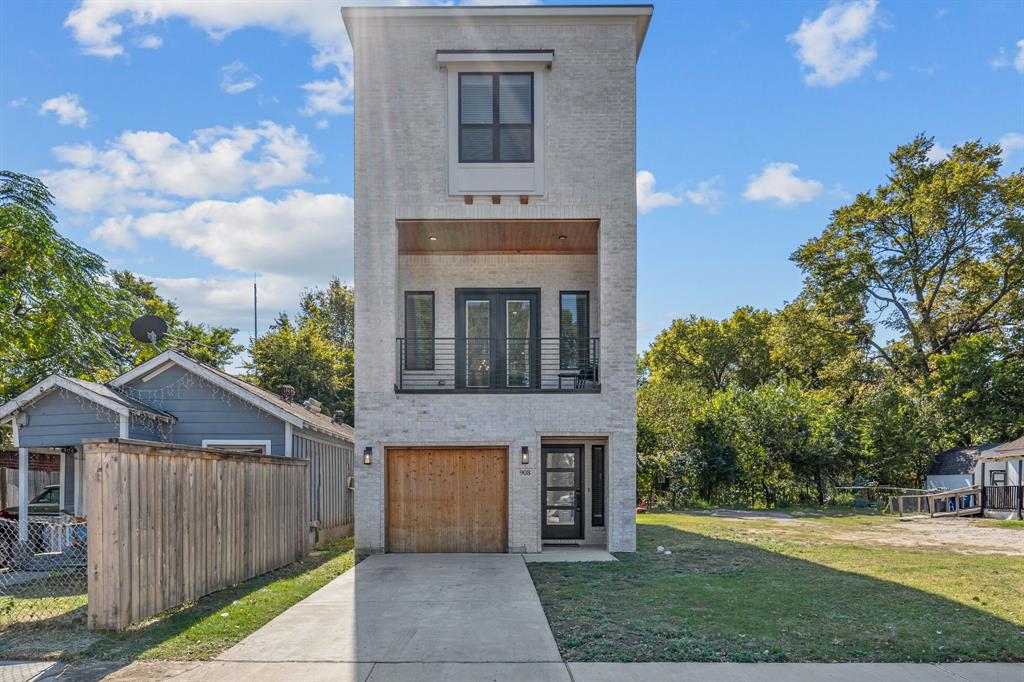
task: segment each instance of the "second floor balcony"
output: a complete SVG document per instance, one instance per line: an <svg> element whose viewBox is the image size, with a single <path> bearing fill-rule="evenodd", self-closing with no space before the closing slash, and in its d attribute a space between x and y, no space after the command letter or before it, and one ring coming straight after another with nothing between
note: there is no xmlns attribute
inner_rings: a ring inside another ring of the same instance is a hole
<svg viewBox="0 0 1024 682"><path fill-rule="evenodd" d="M463 337L464 338L396 338L396 391L404 393L520 393L541 392L600 393L600 346L598 338Z"/></svg>

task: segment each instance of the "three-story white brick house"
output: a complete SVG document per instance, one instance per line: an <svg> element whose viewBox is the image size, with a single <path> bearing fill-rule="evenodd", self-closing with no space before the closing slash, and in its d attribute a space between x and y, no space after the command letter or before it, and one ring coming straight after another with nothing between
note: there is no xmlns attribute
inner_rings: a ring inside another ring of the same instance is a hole
<svg viewBox="0 0 1024 682"><path fill-rule="evenodd" d="M390 551L477 551L538 552L546 544L586 544L623 552L635 550L636 340L635 66L653 10L650 5L344 8L342 13L355 51L356 480L356 543L359 553Z"/></svg>

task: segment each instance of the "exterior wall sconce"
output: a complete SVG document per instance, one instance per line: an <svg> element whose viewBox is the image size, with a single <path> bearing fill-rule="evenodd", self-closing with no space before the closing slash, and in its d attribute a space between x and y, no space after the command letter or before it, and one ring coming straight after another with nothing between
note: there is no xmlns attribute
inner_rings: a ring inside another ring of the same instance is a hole
<svg viewBox="0 0 1024 682"><path fill-rule="evenodd" d="M529 446L521 446L521 460L523 465L529 465Z"/></svg>
<svg viewBox="0 0 1024 682"><path fill-rule="evenodd" d="M364 465L372 465L373 449L370 445L364 448L363 461Z"/></svg>
<svg viewBox="0 0 1024 682"><path fill-rule="evenodd" d="M28 412L18 412L16 419L16 424L20 427L25 427L29 426L30 422L30 416Z"/></svg>

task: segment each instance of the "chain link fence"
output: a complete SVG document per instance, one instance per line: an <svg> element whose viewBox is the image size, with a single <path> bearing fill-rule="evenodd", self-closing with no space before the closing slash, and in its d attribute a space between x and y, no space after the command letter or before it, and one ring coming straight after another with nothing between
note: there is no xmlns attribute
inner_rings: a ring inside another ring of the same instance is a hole
<svg viewBox="0 0 1024 682"><path fill-rule="evenodd" d="M87 600L86 566L87 552L87 524L66 516L30 516L27 525L27 538L19 538L19 524L17 520L0 518L0 634L6 628L16 624L63 625L80 618L84 623Z"/></svg>

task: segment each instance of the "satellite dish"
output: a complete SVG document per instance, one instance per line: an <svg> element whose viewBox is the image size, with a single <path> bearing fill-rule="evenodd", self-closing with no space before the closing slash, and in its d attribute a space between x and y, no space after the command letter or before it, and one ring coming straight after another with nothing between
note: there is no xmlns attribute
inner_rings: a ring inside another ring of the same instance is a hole
<svg viewBox="0 0 1024 682"><path fill-rule="evenodd" d="M130 333L135 340L141 343L151 343L155 345L158 340L166 335L168 328L167 323L160 317L153 315L144 315L134 320L130 326Z"/></svg>

